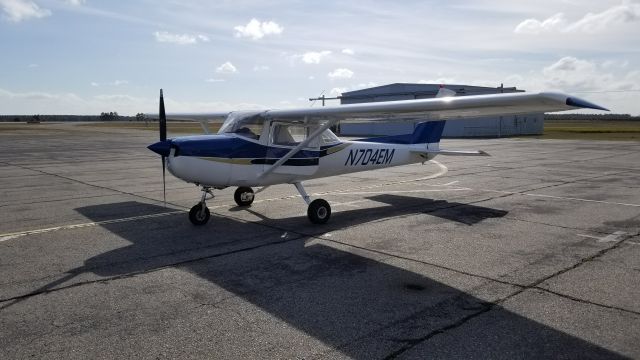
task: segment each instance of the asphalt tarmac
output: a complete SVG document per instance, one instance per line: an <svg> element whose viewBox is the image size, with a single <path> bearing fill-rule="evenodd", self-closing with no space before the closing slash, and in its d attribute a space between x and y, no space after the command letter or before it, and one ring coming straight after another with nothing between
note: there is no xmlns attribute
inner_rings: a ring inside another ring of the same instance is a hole
<svg viewBox="0 0 640 360"><path fill-rule="evenodd" d="M207 226L193 227L185 212L200 199L198 188L167 175L167 207L163 203L160 159L146 148L158 135L150 131L96 129L70 124L33 126L30 130L8 130L0 126L0 359L42 358L53 359L120 358L353 358L357 359L520 358L640 358L640 143L521 139L443 140L441 147L488 151L492 157L438 157L433 162L308 181L307 191L332 203L333 213L329 224L313 225L306 219L306 206L292 185L276 185L259 194L251 208L235 207L232 188L215 192L216 198L208 203L213 216Z"/></svg>

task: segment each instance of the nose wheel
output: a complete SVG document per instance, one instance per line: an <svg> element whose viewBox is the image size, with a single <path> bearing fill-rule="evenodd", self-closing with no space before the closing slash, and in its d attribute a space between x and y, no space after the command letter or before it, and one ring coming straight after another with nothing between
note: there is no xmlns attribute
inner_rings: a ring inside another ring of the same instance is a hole
<svg viewBox="0 0 640 360"><path fill-rule="evenodd" d="M210 211L205 205L199 204L194 205L189 212L189 218L192 223L197 226L204 225L209 221L210 217Z"/></svg>
<svg viewBox="0 0 640 360"><path fill-rule="evenodd" d="M210 211L206 204L206 200L210 200L214 198L213 192L211 188L202 186L202 193L201 201L192 207L189 212L189 219L193 225L200 226L205 224L209 221L210 217Z"/></svg>

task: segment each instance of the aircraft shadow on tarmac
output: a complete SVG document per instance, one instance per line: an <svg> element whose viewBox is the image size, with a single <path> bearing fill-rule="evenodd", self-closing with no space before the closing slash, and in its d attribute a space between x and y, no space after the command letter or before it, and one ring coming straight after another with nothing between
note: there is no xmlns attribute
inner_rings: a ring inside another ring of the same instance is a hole
<svg viewBox="0 0 640 360"><path fill-rule="evenodd" d="M214 216L211 223L202 227L194 227L188 222L185 213L141 220L137 223L109 223L101 226L129 241L131 245L104 253L86 260L84 266L70 270L68 274L90 272L106 277L146 271L168 266L186 271L219 286L348 356L360 359L378 358L414 344L429 351L416 356L421 357L541 358L622 358L619 354L483 301L465 292L409 270L321 244L305 244L311 237L299 234L283 239L280 234L290 228L317 228L301 216L289 219L265 219L253 224L223 216ZM505 211L460 204L390 195L380 195L371 199L389 204L403 204L392 212L387 207L341 211L321 231L326 232L394 215L427 212L432 215L464 224L472 224L487 218L505 216ZM93 221L101 221L116 213L120 217L165 212L166 208L135 202L118 203L84 207L77 210ZM439 330L475 314L479 316L459 328L443 331ZM192 295L201 301L206 289Z"/></svg>

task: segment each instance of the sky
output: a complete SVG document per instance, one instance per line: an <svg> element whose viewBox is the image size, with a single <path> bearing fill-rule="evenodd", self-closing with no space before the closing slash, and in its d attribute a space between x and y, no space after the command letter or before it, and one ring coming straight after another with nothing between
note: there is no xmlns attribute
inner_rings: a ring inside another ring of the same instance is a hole
<svg viewBox="0 0 640 360"><path fill-rule="evenodd" d="M96 114L113 111L125 116L143 112L157 112L158 90L163 87L168 112L206 112L264 108L311 107L308 98L399 82L412 83L463 84L483 86L514 86L527 91L564 91L609 108L615 113L640 114L640 0L498 0L398 1L204 0L0 0L0 114Z"/></svg>

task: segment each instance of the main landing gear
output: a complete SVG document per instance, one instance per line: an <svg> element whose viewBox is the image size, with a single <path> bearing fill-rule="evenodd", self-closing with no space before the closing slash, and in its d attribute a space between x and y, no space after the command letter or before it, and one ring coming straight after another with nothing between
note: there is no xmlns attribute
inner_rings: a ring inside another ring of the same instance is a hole
<svg viewBox="0 0 640 360"><path fill-rule="evenodd" d="M311 201L301 182L293 183L303 199L308 205L307 215L310 221L315 224L323 224L327 222L331 215L331 208L328 202L323 199L316 199ZM213 188L209 186L202 186L202 196L200 202L193 206L189 212L189 218L192 223L197 226L206 224L210 218L210 212L205 201L214 199ZM256 194L267 188L264 187L255 192L249 187L238 187L234 194L234 199L237 205L243 207L250 206L253 202Z"/></svg>
<svg viewBox="0 0 640 360"><path fill-rule="evenodd" d="M254 199L254 191L249 187L238 187L235 192L234 195L234 199L237 205L242 207L245 206L250 206L252 203Z"/></svg>
<svg viewBox="0 0 640 360"><path fill-rule="evenodd" d="M322 199L317 199L312 201L306 192L301 182L293 183L303 199L308 205L307 215L310 221L315 224L322 224L326 223L329 219L331 215L331 208L329 204L326 200Z"/></svg>

